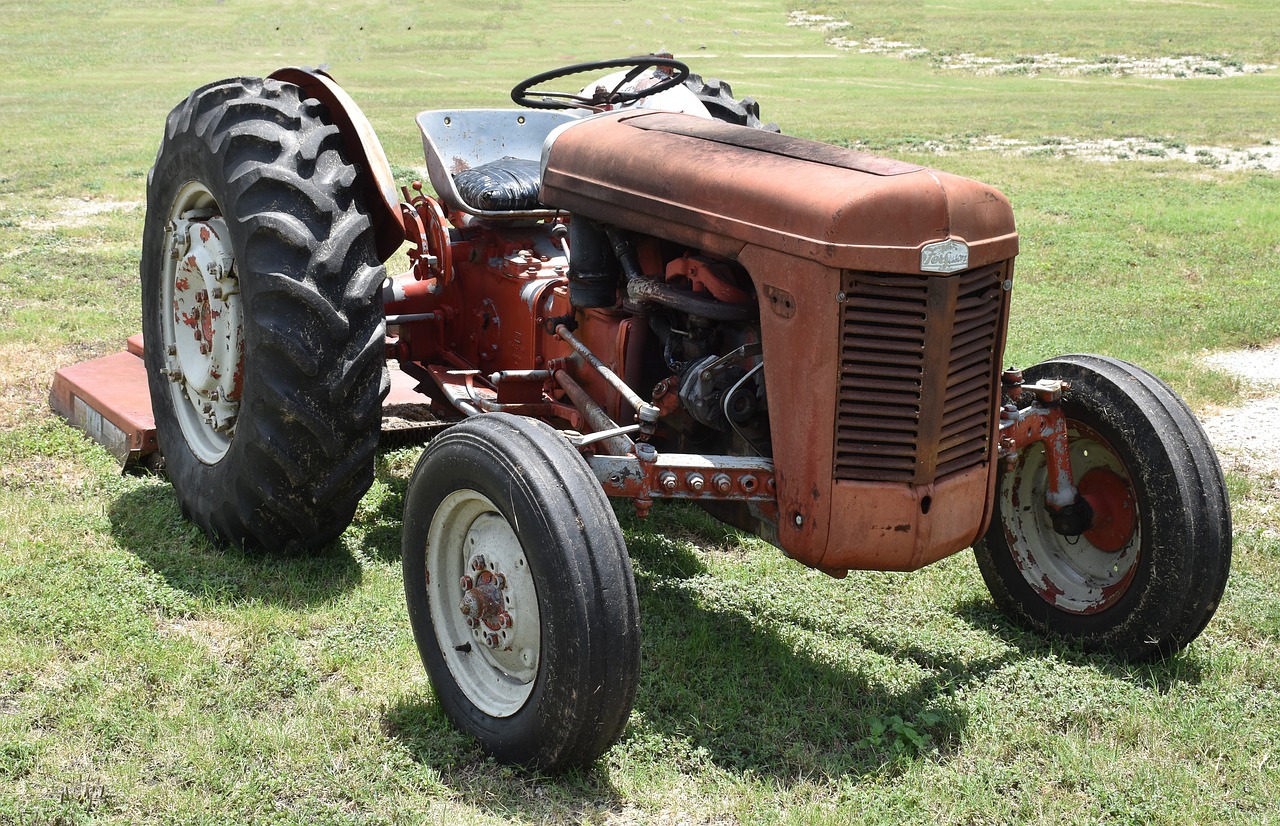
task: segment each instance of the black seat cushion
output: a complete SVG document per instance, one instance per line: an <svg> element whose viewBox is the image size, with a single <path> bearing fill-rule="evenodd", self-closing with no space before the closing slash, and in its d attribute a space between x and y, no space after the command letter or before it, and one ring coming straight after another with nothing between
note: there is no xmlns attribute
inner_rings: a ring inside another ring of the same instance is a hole
<svg viewBox="0 0 1280 826"><path fill-rule="evenodd" d="M507 157L480 165L458 173L453 178L458 192L465 203L474 208L489 211L507 211L539 209L540 163L535 161Z"/></svg>

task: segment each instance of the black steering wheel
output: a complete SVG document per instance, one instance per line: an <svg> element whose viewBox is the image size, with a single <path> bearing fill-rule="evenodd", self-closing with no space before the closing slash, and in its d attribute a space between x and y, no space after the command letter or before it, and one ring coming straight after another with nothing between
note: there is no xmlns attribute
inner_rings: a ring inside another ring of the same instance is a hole
<svg viewBox="0 0 1280 826"><path fill-rule="evenodd" d="M556 110L578 108L592 108L630 103L680 85L690 76L690 68L682 62L668 57L649 55L583 63L565 66L530 77L516 85L512 90L511 97L515 103L529 108ZM571 75L630 67L631 71L611 90L599 85L592 95L573 93L539 91L530 93L530 89L543 83ZM650 68L668 69L671 76L651 86L635 91L619 91Z"/></svg>

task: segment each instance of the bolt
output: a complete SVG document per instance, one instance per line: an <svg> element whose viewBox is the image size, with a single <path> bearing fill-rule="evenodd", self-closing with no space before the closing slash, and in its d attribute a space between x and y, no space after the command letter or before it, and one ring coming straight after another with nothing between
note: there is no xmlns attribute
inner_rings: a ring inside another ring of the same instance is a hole
<svg viewBox="0 0 1280 826"><path fill-rule="evenodd" d="M843 303L847 298L846 292L840 291L836 293L836 298L837 302Z"/></svg>
<svg viewBox="0 0 1280 826"><path fill-rule="evenodd" d="M507 580L504 574L498 572L495 577L495 583L500 590L505 590L507 587Z"/></svg>
<svg viewBox="0 0 1280 826"><path fill-rule="evenodd" d="M206 342L201 341L199 346L199 350L202 355L207 355L210 351L210 347Z"/></svg>
<svg viewBox="0 0 1280 826"><path fill-rule="evenodd" d="M471 561L471 569L478 572L486 569L486 561L483 555L478 555Z"/></svg>
<svg viewBox="0 0 1280 826"><path fill-rule="evenodd" d="M168 356L177 356L177 348L176 344L169 344L166 350Z"/></svg>
<svg viewBox="0 0 1280 826"><path fill-rule="evenodd" d="M676 474L670 471L664 471L659 478L659 483L662 488L669 492L673 491L677 488L678 480Z"/></svg>
<svg viewBox="0 0 1280 826"><path fill-rule="evenodd" d="M689 488L696 492L699 492L703 490L705 482L703 476L698 473L690 473L686 478L686 482Z"/></svg>
<svg viewBox="0 0 1280 826"><path fill-rule="evenodd" d="M513 625L513 620L509 613L502 611L496 618L501 627L510 629Z"/></svg>
<svg viewBox="0 0 1280 826"><path fill-rule="evenodd" d="M223 300L223 291L221 287L213 287L210 294L213 299L219 300Z"/></svg>
<svg viewBox="0 0 1280 826"><path fill-rule="evenodd" d="M731 490L732 484L732 480L727 474L719 473L712 477L712 484L719 493L727 493Z"/></svg>
<svg viewBox="0 0 1280 826"><path fill-rule="evenodd" d="M478 618L469 616L466 620L467 625L471 628L475 628L478 627L480 622Z"/></svg>
<svg viewBox="0 0 1280 826"><path fill-rule="evenodd" d="M206 401L202 406L201 410L204 414L208 414L212 413L213 407L212 403Z"/></svg>
<svg viewBox="0 0 1280 826"><path fill-rule="evenodd" d="M799 528L803 526L804 522L804 518L801 514L797 513L794 518L795 527Z"/></svg>
<svg viewBox="0 0 1280 826"><path fill-rule="evenodd" d="M497 634L493 633L489 633L485 635L485 642L488 647L493 648L498 647L500 640Z"/></svg>
<svg viewBox="0 0 1280 826"><path fill-rule="evenodd" d="M461 577L459 585L464 592L471 590L474 586L474 582L470 576L465 575Z"/></svg>

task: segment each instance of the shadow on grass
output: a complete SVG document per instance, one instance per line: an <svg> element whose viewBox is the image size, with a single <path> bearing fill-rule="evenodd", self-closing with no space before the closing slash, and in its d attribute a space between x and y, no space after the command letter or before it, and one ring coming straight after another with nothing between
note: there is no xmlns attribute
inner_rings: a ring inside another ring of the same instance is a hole
<svg viewBox="0 0 1280 826"><path fill-rule="evenodd" d="M803 640L814 631L778 618L788 614L785 605L763 617L727 583L709 581L707 566L689 543L670 540L673 534L701 547L725 546L725 528L699 512L686 508L641 531L635 521L624 517L640 601L642 647L641 680L630 723L620 743L604 758L611 764L692 775L714 768L784 786L820 779L902 773L915 763L949 759L968 724L966 712L950 698L960 686L979 681L1021 654L1014 648L994 657L961 659L944 650L916 646L870 631L841 634L842 644L868 652L880 663L872 669L808 649ZM535 820L546 818L551 804L557 817L582 818L618 807L622 801L601 763L589 770L549 779L520 773L487 761L473 742L454 731L429 693L405 697L384 713L384 730L423 763L439 770L442 781L466 799L483 799L492 813ZM705 599L707 587L727 589L716 599Z"/></svg>
<svg viewBox="0 0 1280 826"><path fill-rule="evenodd" d="M335 542L310 556L287 557L269 554L251 554L235 548L215 546L197 527L183 518L171 486L158 484L135 488L118 496L108 507L108 516L115 540L162 576L171 587L202 597L222 602L252 601L275 605L302 606L327 601L360 585L362 571L357 561Z"/></svg>
<svg viewBox="0 0 1280 826"><path fill-rule="evenodd" d="M1164 695L1177 686L1200 684L1205 669L1193 649L1185 649L1166 659L1147 662L1127 662L1106 654L1087 652L1066 638L1045 637L1019 627L1004 616L992 601L983 599L969 599L956 604L954 613L977 629L994 633L1016 649L1020 658L1038 658L1052 655L1067 665L1095 668L1111 677Z"/></svg>

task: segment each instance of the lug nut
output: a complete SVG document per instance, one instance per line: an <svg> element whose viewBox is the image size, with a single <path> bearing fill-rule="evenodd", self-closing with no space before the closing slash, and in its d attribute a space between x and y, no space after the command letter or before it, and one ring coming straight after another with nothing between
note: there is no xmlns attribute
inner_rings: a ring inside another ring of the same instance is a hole
<svg viewBox="0 0 1280 826"><path fill-rule="evenodd" d="M495 576L495 585L501 590L505 590L507 587L507 580L504 574L498 572Z"/></svg>
<svg viewBox="0 0 1280 826"><path fill-rule="evenodd" d="M504 611L499 613L496 619L503 628L511 628L513 625L513 620L509 613Z"/></svg>
<svg viewBox="0 0 1280 826"><path fill-rule="evenodd" d="M473 560L471 564L471 569L478 572L486 569L486 561L483 555L477 555Z"/></svg>
<svg viewBox="0 0 1280 826"><path fill-rule="evenodd" d="M498 647L500 640L497 634L493 633L485 634L485 642L488 647L493 648Z"/></svg>
<svg viewBox="0 0 1280 826"><path fill-rule="evenodd" d="M474 617L467 617L466 622L469 627L474 629L474 628L478 627L480 620Z"/></svg>
<svg viewBox="0 0 1280 826"><path fill-rule="evenodd" d="M461 577L459 584L462 591L470 591L474 586L474 582L470 576L465 575Z"/></svg>

